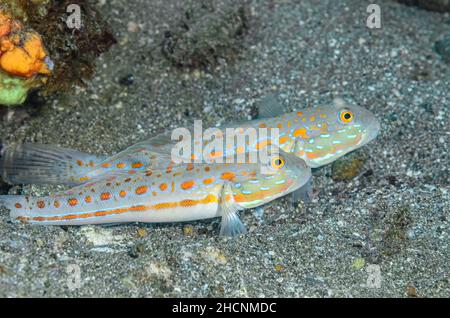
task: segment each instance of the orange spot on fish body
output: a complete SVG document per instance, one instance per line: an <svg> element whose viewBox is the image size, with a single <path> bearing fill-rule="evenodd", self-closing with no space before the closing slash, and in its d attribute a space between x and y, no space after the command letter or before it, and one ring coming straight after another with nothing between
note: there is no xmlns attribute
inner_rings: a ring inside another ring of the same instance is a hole
<svg viewBox="0 0 450 318"><path fill-rule="evenodd" d="M45 205L44 201L40 200L42 201L38 201L37 204L37 206L42 209L43 207L44 209Z"/></svg>
<svg viewBox="0 0 450 318"><path fill-rule="evenodd" d="M303 115L303 113L301 112L297 112L297 116L300 117L304 116Z"/></svg>
<svg viewBox="0 0 450 318"><path fill-rule="evenodd" d="M124 168L126 165L123 163L117 163L116 167L120 169Z"/></svg>
<svg viewBox="0 0 450 318"><path fill-rule="evenodd" d="M15 206L15 208L19 209L23 207L22 206L20 203L16 203Z"/></svg>
<svg viewBox="0 0 450 318"><path fill-rule="evenodd" d="M126 196L126 191L124 190L122 190L119 192L119 196L123 198L124 197Z"/></svg>
<svg viewBox="0 0 450 318"><path fill-rule="evenodd" d="M108 192L103 192L102 194L101 192L100 199L103 200L109 200L111 198L111 194Z"/></svg>
<svg viewBox="0 0 450 318"><path fill-rule="evenodd" d="M260 125L259 123L259 128L267 128L267 125L265 123L261 123Z"/></svg>
<svg viewBox="0 0 450 318"><path fill-rule="evenodd" d="M203 179L203 183L206 185L208 185L214 182L216 180L213 178L208 178L204 180Z"/></svg>
<svg viewBox="0 0 450 318"><path fill-rule="evenodd" d="M224 172L223 174L222 172L221 179L226 180L230 180L234 178L235 176L235 174L231 172Z"/></svg>
<svg viewBox="0 0 450 318"><path fill-rule="evenodd" d="M221 157L223 154L223 152L219 151L213 151L210 153L210 157L213 158Z"/></svg>
<svg viewBox="0 0 450 318"><path fill-rule="evenodd" d="M192 180L187 180L189 181L186 181L181 184L181 188L184 190L187 190L192 188L195 184L196 183Z"/></svg>
<svg viewBox="0 0 450 318"><path fill-rule="evenodd" d="M71 206L74 206L78 204L78 200L75 198L71 198L68 200L68 204Z"/></svg>
<svg viewBox="0 0 450 318"><path fill-rule="evenodd" d="M267 146L267 145L271 145L271 141L270 140L267 140L259 142L256 144L256 149L259 150Z"/></svg>
<svg viewBox="0 0 450 318"><path fill-rule="evenodd" d="M208 166L206 166L205 169L206 172L209 172L210 171L210 167Z"/></svg>
<svg viewBox="0 0 450 318"><path fill-rule="evenodd" d="M161 191L165 191L168 187L169 186L165 183L161 183L163 184L160 184L159 189L160 187Z"/></svg>
<svg viewBox="0 0 450 318"><path fill-rule="evenodd" d="M54 200L54 207L56 208L60 208L61 204L60 202L56 200L55 202Z"/></svg>
<svg viewBox="0 0 450 318"><path fill-rule="evenodd" d="M91 203L92 201L92 197L90 196L86 196L85 199L86 204L87 203Z"/></svg>
<svg viewBox="0 0 450 318"><path fill-rule="evenodd" d="M166 173L171 173L172 171L174 162L172 160L169 164L169 165L166 170Z"/></svg>
<svg viewBox="0 0 450 318"><path fill-rule="evenodd" d="M186 170L189 171L193 170L194 169L194 165L192 163L188 163L187 166Z"/></svg>
<svg viewBox="0 0 450 318"><path fill-rule="evenodd" d="M83 161L79 160L76 161L79 166L83 166Z"/></svg>
<svg viewBox="0 0 450 318"><path fill-rule="evenodd" d="M306 129L302 127L303 128L296 129L293 134L294 138L295 137L301 136L304 139L308 138L307 134L307 130Z"/></svg>
<svg viewBox="0 0 450 318"><path fill-rule="evenodd" d="M287 142L287 140L288 142L290 138L286 136L283 136L279 138L279 144L283 144Z"/></svg>
<svg viewBox="0 0 450 318"><path fill-rule="evenodd" d="M108 168L112 165L109 163L103 163L101 166L104 168Z"/></svg>
<svg viewBox="0 0 450 318"><path fill-rule="evenodd" d="M146 186L138 186L140 187L136 188L136 194L140 195L144 194L148 191L148 187Z"/></svg>
<svg viewBox="0 0 450 318"><path fill-rule="evenodd" d="M132 164L132 168L133 168L137 169L142 167L144 165L140 162L136 162Z"/></svg>

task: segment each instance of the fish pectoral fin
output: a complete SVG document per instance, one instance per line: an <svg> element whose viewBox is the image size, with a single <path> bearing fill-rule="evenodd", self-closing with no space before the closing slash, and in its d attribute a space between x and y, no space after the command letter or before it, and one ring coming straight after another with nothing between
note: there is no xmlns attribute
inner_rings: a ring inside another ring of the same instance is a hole
<svg viewBox="0 0 450 318"><path fill-rule="evenodd" d="M312 184L311 179L313 178L310 178L302 187L292 192L291 197L291 204L294 205L299 201L304 201L302 202L307 203L311 202L313 196L312 191Z"/></svg>
<svg viewBox="0 0 450 318"><path fill-rule="evenodd" d="M279 103L275 94L268 94L270 95L265 96L260 102L258 106L258 119L269 118L271 118L279 116L286 112L286 111L283 106Z"/></svg>
<svg viewBox="0 0 450 318"><path fill-rule="evenodd" d="M264 213L264 207L262 206L258 206L260 207L255 208L255 216L261 221L263 221Z"/></svg>
<svg viewBox="0 0 450 318"><path fill-rule="evenodd" d="M235 202L230 184L226 183L222 190L220 207L221 211L221 221L220 236L237 236L241 234L245 234L247 231L245 226L240 219L237 213L240 209L239 205Z"/></svg>

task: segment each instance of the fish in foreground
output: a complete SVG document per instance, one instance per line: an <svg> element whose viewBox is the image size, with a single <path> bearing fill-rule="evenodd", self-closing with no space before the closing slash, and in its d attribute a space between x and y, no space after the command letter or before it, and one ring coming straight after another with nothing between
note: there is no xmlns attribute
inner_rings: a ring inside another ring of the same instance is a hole
<svg viewBox="0 0 450 318"><path fill-rule="evenodd" d="M375 138L380 130L380 124L371 112L361 107L349 104L338 98L328 105L306 108L299 111L287 113L273 100L267 101L259 110L259 119L237 124L218 127L222 129L234 127L237 134L244 133L247 128L278 128L280 133L278 143L282 150L303 159L311 168L319 167L334 161L347 153L365 145ZM169 134L162 134L136 144L110 157L94 155L55 146L29 143L6 148L0 163L0 173L5 181L15 184L59 184L74 185L81 184L104 175L120 172L136 172L151 169L166 169L170 164L171 151L175 143ZM224 153L211 152L206 159L213 159L218 156L232 156L238 153L256 152L268 144L277 144L271 138L257 136L255 142L242 147L235 146ZM200 155L195 152L185 159L190 160ZM208 142L204 140L203 147Z"/></svg>
<svg viewBox="0 0 450 318"><path fill-rule="evenodd" d="M102 224L133 222L179 222L221 217L220 235L234 236L245 232L245 227L240 220L237 212L244 209L257 207L301 188L311 177L311 170L302 159L282 152L278 154L273 152L268 163L202 164L180 164L164 170L150 170L137 172L131 175L127 173L119 172L103 176L98 179L75 187L67 191L44 197L32 197L21 195L12 195L0 196L0 205L4 205L9 209L13 219L33 224L54 225L67 225Z"/></svg>

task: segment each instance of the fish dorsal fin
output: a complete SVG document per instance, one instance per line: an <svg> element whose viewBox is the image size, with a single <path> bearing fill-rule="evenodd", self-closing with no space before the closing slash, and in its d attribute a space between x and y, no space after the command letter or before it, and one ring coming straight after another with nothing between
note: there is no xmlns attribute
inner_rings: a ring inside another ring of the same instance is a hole
<svg viewBox="0 0 450 318"><path fill-rule="evenodd" d="M258 107L258 119L269 118L271 118L279 116L286 112L285 108L279 102L276 95L274 94L270 94L266 96L259 102Z"/></svg>
<svg viewBox="0 0 450 318"><path fill-rule="evenodd" d="M171 132L164 132L160 134L159 134L148 139L143 142L142 142L151 147L156 147L160 148L162 146L173 143L175 142L171 139Z"/></svg>

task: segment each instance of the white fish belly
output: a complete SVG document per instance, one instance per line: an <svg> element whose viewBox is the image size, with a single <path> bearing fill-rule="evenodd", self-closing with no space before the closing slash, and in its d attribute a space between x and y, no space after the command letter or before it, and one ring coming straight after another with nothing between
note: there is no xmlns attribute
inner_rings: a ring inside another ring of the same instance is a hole
<svg viewBox="0 0 450 318"><path fill-rule="evenodd" d="M151 200L128 200L120 205L115 201L94 205L89 209L85 209L67 208L59 210L49 207L42 212L35 208L21 212L14 212L11 216L27 223L45 225L74 225L140 222L152 223L181 222L213 218L219 216L219 201L217 191L212 192L204 192L200 194L188 195L175 195L159 196L159 198Z"/></svg>
<svg viewBox="0 0 450 318"><path fill-rule="evenodd" d="M136 215L137 221L142 222L155 223L178 222L192 221L217 217L219 216L219 207L218 203L210 203L208 204L204 204L192 207L178 207L163 209L156 211L152 211Z"/></svg>
<svg viewBox="0 0 450 318"><path fill-rule="evenodd" d="M137 222L152 223L157 223L180 222L190 221L213 218L219 216L219 207L218 203L210 203L191 207L177 207L154 210L135 211L122 213L112 214L101 216L83 217L79 217L71 219L51 220L36 221L32 220L27 221L32 224L59 225L77 225L98 224L121 223Z"/></svg>

